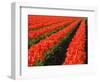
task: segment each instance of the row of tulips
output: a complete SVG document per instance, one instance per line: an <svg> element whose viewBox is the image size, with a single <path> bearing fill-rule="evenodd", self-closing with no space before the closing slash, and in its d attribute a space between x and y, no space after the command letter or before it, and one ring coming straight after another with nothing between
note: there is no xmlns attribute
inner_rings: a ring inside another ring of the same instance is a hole
<svg viewBox="0 0 100 82"><path fill-rule="evenodd" d="M30 24L28 28L30 32L30 30L35 30L45 27L49 26L49 25L58 23L64 20L51 20L53 21L48 20L48 21L37 23L31 25Z"/></svg>
<svg viewBox="0 0 100 82"><path fill-rule="evenodd" d="M59 20L51 20L53 21L48 21L37 23L30 25L29 25L28 29L30 30L28 31L33 30L34 30L42 28L48 26L52 24L55 24L61 22L62 20L57 21Z"/></svg>
<svg viewBox="0 0 100 82"><path fill-rule="evenodd" d="M29 15L28 18L28 28L29 30L36 29L47 26L53 24L58 23L62 21L67 20L68 21L69 19L69 21L73 19L75 19L75 17L67 17L53 16L33 16Z"/></svg>
<svg viewBox="0 0 100 82"><path fill-rule="evenodd" d="M76 19L72 19L74 20L67 21L63 21L59 23L55 24L52 25L47 27L48 28L41 28L43 29L29 31L28 36L29 40L30 39L36 38L46 33L56 30L56 29L61 27L65 25L67 25L72 22L76 20ZM80 18L76 18L78 19Z"/></svg>
<svg viewBox="0 0 100 82"><path fill-rule="evenodd" d="M63 19L61 19L57 17L52 17L51 15L50 19L48 16L28 16L28 25L29 27L28 28L29 30L36 29L46 26L48 26L48 25L56 23L62 20Z"/></svg>
<svg viewBox="0 0 100 82"><path fill-rule="evenodd" d="M28 25L31 25L36 24L41 22L44 23L48 21L59 20L66 19L66 17L53 16L45 16L39 15L41 16L37 15L29 15L28 18ZM67 16L67 18L68 18L68 17Z"/></svg>
<svg viewBox="0 0 100 82"><path fill-rule="evenodd" d="M84 64L86 60L86 53L85 49L86 45L86 25L85 20L84 18L80 25L77 31L69 45L68 50L67 48L66 56L65 60L63 64Z"/></svg>
<svg viewBox="0 0 100 82"><path fill-rule="evenodd" d="M38 60L39 61L44 61L44 53L50 49L55 45L60 43L60 42L66 35L67 34L80 23L81 19L77 19L76 21L72 23L68 26L62 30L61 30L58 32L54 34L53 34L45 39L40 41L40 42L31 46L28 51L28 66L32 66L36 64Z"/></svg>
<svg viewBox="0 0 100 82"><path fill-rule="evenodd" d="M49 31L42 34L35 38L34 36L33 38L28 40L28 47L29 47L33 44L35 44L39 42L41 40L46 38L47 37L48 37L54 33L55 33L63 29L70 24L71 21L73 22L75 20L74 18L73 21L72 20L72 19L68 22L64 25L60 26L54 30L50 31L49 29ZM53 29L52 27L51 29ZM43 32L43 31L42 30L42 32Z"/></svg>

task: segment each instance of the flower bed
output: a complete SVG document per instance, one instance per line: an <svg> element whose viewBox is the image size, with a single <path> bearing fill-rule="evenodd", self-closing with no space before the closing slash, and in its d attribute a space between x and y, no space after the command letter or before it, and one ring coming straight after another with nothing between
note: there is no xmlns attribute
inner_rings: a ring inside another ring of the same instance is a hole
<svg viewBox="0 0 100 82"><path fill-rule="evenodd" d="M64 63L65 64L84 64L86 60L86 53L85 49L86 39L86 25L85 20L84 18L79 27L79 28L73 38L69 45L69 46L66 53L66 57Z"/></svg>
<svg viewBox="0 0 100 82"><path fill-rule="evenodd" d="M33 66L33 65L37 64L38 61L39 65L43 62L44 62L44 58L45 60L44 56L45 58L44 53L45 53L55 45L60 43L61 40L72 30L80 23L81 19L77 19L77 20L65 28L61 30L54 34L52 34L52 35L48 37L43 40L42 39L39 43L35 44L34 44L29 48L28 53L28 64L29 66Z"/></svg>

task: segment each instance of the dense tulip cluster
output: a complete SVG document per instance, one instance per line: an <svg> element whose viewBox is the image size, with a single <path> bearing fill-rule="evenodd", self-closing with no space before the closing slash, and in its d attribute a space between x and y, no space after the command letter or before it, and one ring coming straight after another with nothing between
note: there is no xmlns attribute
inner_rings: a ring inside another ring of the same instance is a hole
<svg viewBox="0 0 100 82"><path fill-rule="evenodd" d="M29 40L30 39L36 38L46 33L56 30L56 29L68 24L76 20L77 19L68 21L67 20L65 21L59 22L61 23L54 24L50 26L46 27L48 28L43 28L39 30L35 30L29 31L28 36Z"/></svg>
<svg viewBox="0 0 100 82"><path fill-rule="evenodd" d="M46 52L56 44L59 44L60 41L74 28L80 23L81 19L79 18L77 18L77 20L69 25L63 29L59 31L56 33L55 33L48 37L40 41L39 43L35 44L34 44L29 48L28 53L28 66L31 66L35 64L36 62L37 61L42 60L40 61L44 61L44 53ZM81 28L82 30L82 26L84 26L83 22ZM81 32L85 30L83 28L83 30ZM59 24L62 25L64 24Z"/></svg>
<svg viewBox="0 0 100 82"><path fill-rule="evenodd" d="M66 53L66 57L64 63L65 64L84 64L86 60L86 53L85 49L86 45L86 26L85 19L83 19L77 31L76 32L76 33L72 39L72 41L70 43Z"/></svg>
<svg viewBox="0 0 100 82"><path fill-rule="evenodd" d="M58 65L81 64L86 64L88 63L87 54L88 47L87 42L87 26L88 22L86 17L77 17L59 16L51 16L33 15L28 15L28 65L29 67L34 66L54 65Z"/></svg>
<svg viewBox="0 0 100 82"><path fill-rule="evenodd" d="M50 19L49 16L36 16L32 15L34 16L30 15L28 17L28 30L31 30L35 28L35 29L39 28L43 27L41 28L48 26L52 24L60 23L62 21L69 21L73 19L77 19L73 17L72 18L70 17L62 17L50 16Z"/></svg>

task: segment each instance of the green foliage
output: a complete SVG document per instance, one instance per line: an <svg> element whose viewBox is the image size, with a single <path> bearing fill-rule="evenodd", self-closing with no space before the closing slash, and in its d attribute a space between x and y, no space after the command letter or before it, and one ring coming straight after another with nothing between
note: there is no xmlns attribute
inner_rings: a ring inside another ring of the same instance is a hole
<svg viewBox="0 0 100 82"><path fill-rule="evenodd" d="M37 60L35 64L35 66L43 66L44 65L43 61L39 60Z"/></svg>

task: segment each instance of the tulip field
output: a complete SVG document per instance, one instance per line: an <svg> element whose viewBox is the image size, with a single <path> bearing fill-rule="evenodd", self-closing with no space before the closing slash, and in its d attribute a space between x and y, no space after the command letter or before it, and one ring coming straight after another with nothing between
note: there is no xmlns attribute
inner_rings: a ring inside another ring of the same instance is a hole
<svg viewBox="0 0 100 82"><path fill-rule="evenodd" d="M88 62L88 53L87 49L88 47L87 43L88 38L87 35L88 29L87 25L88 23L87 17L80 17L62 16L54 16L36 15L28 15L28 65L29 67L36 66L41 66L58 65L70 65L83 64L87 64Z"/></svg>

